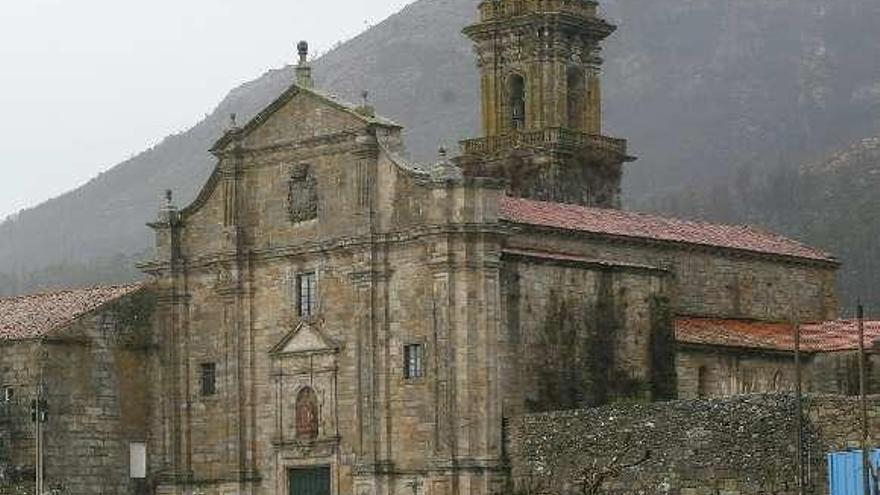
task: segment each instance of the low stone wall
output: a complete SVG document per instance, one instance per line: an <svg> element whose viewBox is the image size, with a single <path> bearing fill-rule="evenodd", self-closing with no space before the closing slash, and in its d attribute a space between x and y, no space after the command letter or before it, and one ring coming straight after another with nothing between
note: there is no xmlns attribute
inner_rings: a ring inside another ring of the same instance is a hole
<svg viewBox="0 0 880 495"><path fill-rule="evenodd" d="M629 405L524 416L511 421L509 436L509 456L515 493L628 493L700 495L705 494L793 494L797 492L795 398L790 395L752 395L724 399ZM825 457L827 453L858 446L860 428L857 399L832 396L812 396L805 399L804 448L806 462L807 492L821 494L827 492ZM880 438L880 397L871 397L869 404L872 442L875 446ZM601 490L589 491L589 485L601 486Z"/></svg>

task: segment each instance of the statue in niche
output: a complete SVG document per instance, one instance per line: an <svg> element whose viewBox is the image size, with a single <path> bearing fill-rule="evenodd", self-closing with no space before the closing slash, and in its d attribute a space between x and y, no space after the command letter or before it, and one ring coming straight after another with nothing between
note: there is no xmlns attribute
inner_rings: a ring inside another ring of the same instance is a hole
<svg viewBox="0 0 880 495"><path fill-rule="evenodd" d="M292 222L298 223L316 219L318 215L318 201L317 184L311 166L307 164L297 164L292 167L289 180L288 203L289 215Z"/></svg>
<svg viewBox="0 0 880 495"><path fill-rule="evenodd" d="M301 441L312 441L316 439L318 435L319 423L319 416L317 396L314 390L309 387L304 387L297 395L295 406L295 427L297 439Z"/></svg>

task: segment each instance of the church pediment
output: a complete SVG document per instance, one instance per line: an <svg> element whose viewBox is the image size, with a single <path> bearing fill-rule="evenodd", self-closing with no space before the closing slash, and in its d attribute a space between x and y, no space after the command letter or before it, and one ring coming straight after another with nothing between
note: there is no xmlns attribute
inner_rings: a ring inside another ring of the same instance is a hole
<svg viewBox="0 0 880 495"><path fill-rule="evenodd" d="M344 102L313 89L293 85L265 108L238 131L227 132L212 148L212 152L221 152L231 145L237 137L243 139L246 147L260 147L301 141L363 128L370 125L381 125L386 127L401 128L397 124L383 118L362 112L359 107Z"/></svg>
<svg viewBox="0 0 880 495"><path fill-rule="evenodd" d="M320 330L315 323L307 322L301 322L278 343L270 352L270 354L281 356L286 355L309 354L337 353L339 346L333 340L325 336Z"/></svg>

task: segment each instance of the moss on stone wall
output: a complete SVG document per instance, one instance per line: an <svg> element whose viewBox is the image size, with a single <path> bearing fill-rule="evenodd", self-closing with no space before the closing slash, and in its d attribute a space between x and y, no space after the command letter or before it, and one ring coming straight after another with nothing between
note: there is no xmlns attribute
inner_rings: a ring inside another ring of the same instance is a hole
<svg viewBox="0 0 880 495"><path fill-rule="evenodd" d="M612 379L618 378L615 369L615 344L617 337L619 322L616 310L616 303L613 287L613 275L608 272L599 273L595 316L596 320L595 330L590 337L590 346L593 351L590 362L592 376L594 380L593 387L593 401L587 405L595 406L607 403L610 395L615 393L616 384Z"/></svg>
<svg viewBox="0 0 880 495"><path fill-rule="evenodd" d="M649 460L630 469L620 470L606 480L602 494L657 493L711 495L719 493L744 494L794 494L797 468L795 463L796 403L793 395L748 395L723 399L623 405L525 416L513 419L510 424L508 452L514 481L521 486L540 486L543 493L580 493L579 479L585 474L631 463L650 452ZM804 401L805 423L803 434L808 470L807 493L823 493L825 485L825 454L859 445L858 400L834 396L810 396ZM880 437L880 424L872 420L869 440L873 445ZM870 411L880 409L880 397L871 397Z"/></svg>
<svg viewBox="0 0 880 495"><path fill-rule="evenodd" d="M153 345L152 331L153 319L156 303L156 297L154 292L150 290L140 290L122 299L115 303L110 313L115 320L116 326L114 339L123 345L134 348L147 348Z"/></svg>
<svg viewBox="0 0 880 495"><path fill-rule="evenodd" d="M669 299L664 296L653 296L651 302L651 320L652 318L650 341L651 365L649 382L651 395L654 400L666 400L676 398L678 389L676 367L676 348L673 323L673 316Z"/></svg>

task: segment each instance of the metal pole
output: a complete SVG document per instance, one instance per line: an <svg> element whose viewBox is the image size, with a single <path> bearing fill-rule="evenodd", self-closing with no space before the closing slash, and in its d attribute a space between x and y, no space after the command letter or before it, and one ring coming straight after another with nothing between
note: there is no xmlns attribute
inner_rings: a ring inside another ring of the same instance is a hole
<svg viewBox="0 0 880 495"><path fill-rule="evenodd" d="M42 346L41 342L38 381L35 402L35 418L36 452L36 491L35 495L42 495L44 491L44 443L42 417L42 401L45 393L44 376L44 368L45 364L44 355L45 350Z"/></svg>
<svg viewBox="0 0 880 495"><path fill-rule="evenodd" d="M32 403L34 432L35 448L35 494L40 495L40 461L41 457L40 452L40 428L38 418L39 385L39 381L34 388L34 398Z"/></svg>
<svg viewBox="0 0 880 495"><path fill-rule="evenodd" d="M798 495L804 495L805 491L803 453L803 440L802 436L803 428L802 378L801 359L800 353L801 347L801 333L800 322L795 319L794 324L794 336L795 382L796 416L796 435L797 469L797 491Z"/></svg>
<svg viewBox="0 0 880 495"><path fill-rule="evenodd" d="M860 301L857 308L859 344L858 364L859 376L859 386L861 425L862 429L861 436L863 487L863 495L870 495L870 467L868 447L868 420L867 413L865 355L864 332L864 309Z"/></svg>
<svg viewBox="0 0 880 495"><path fill-rule="evenodd" d="M40 402L42 395L42 371L41 369L39 381L37 385L34 404L34 416L36 452L35 475L35 491L36 495L41 495L43 492L42 488L43 480L43 458L42 451L43 447L42 443L42 426L40 418L41 414L40 407Z"/></svg>

